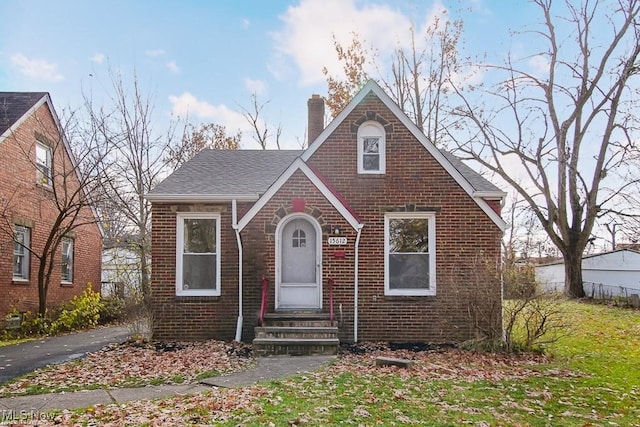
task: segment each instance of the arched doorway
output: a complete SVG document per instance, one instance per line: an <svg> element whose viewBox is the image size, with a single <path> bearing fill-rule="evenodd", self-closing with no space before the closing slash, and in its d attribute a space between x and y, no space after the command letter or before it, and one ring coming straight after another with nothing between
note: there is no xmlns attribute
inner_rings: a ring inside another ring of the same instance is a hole
<svg viewBox="0 0 640 427"><path fill-rule="evenodd" d="M322 250L322 234L320 226L314 218L304 214L293 214L282 219L277 228L276 233L277 238L276 245L276 309L284 310L311 309L320 309L322 298L321 280Z"/></svg>

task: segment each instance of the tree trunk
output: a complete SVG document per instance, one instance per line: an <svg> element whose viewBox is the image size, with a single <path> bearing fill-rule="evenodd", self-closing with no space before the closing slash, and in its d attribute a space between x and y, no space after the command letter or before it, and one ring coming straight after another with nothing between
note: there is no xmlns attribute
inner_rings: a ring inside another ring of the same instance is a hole
<svg viewBox="0 0 640 427"><path fill-rule="evenodd" d="M45 259L39 259L38 272L37 276L38 294L38 314L40 317L44 317L46 313L47 304L48 284L45 274Z"/></svg>
<svg viewBox="0 0 640 427"><path fill-rule="evenodd" d="M565 270L565 295L570 298L581 298L585 296L582 277L582 252L576 250L563 254Z"/></svg>

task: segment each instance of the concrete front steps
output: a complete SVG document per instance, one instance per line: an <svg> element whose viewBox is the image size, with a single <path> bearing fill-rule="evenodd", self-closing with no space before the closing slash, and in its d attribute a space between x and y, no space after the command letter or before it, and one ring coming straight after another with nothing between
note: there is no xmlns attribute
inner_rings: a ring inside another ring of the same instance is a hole
<svg viewBox="0 0 640 427"><path fill-rule="evenodd" d="M339 344L337 322L332 322L328 314L315 312L297 312L281 312L265 314L264 325L255 328L255 337L253 341L253 347L254 353L260 356L281 355L337 355Z"/></svg>

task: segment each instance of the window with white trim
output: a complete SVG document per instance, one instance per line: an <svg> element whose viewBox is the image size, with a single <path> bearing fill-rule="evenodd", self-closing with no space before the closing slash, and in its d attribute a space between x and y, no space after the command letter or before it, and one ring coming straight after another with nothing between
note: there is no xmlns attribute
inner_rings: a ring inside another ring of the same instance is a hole
<svg viewBox="0 0 640 427"><path fill-rule="evenodd" d="M31 232L30 228L23 226L16 225L14 233L13 269L13 279L22 280L29 280L30 251L29 253Z"/></svg>
<svg viewBox="0 0 640 427"><path fill-rule="evenodd" d="M366 121L358 129L357 135L358 145L358 174L381 174L385 173L385 133L384 129L378 122L372 121Z"/></svg>
<svg viewBox="0 0 640 427"><path fill-rule="evenodd" d="M36 142L36 146L35 150L36 154L36 182L43 185L50 186L52 182L52 155L50 147L42 143Z"/></svg>
<svg viewBox="0 0 640 427"><path fill-rule="evenodd" d="M385 295L423 296L436 294L435 247L435 214L424 212L396 212L386 214L384 226L385 238Z"/></svg>
<svg viewBox="0 0 640 427"><path fill-rule="evenodd" d="M73 239L69 238L63 238L61 244L61 281L65 283L73 283L73 271L74 249L74 243Z"/></svg>
<svg viewBox="0 0 640 427"><path fill-rule="evenodd" d="M216 213L178 213L177 217L176 280L176 295L183 296L220 296L220 215Z"/></svg>

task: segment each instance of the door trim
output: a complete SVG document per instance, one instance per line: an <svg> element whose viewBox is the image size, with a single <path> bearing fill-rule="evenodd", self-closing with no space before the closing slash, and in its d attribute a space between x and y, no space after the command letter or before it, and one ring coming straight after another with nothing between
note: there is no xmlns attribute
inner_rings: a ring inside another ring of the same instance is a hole
<svg viewBox="0 0 640 427"><path fill-rule="evenodd" d="M318 305L317 309L322 309L322 255L322 244L323 240L322 229L319 223L313 216L303 213L293 213L286 216L277 224L275 232L275 310L279 309L280 300L279 296L281 280L282 260L282 231L288 223L296 219L303 219L309 222L316 232L316 280L318 292Z"/></svg>

